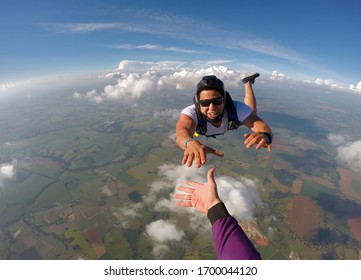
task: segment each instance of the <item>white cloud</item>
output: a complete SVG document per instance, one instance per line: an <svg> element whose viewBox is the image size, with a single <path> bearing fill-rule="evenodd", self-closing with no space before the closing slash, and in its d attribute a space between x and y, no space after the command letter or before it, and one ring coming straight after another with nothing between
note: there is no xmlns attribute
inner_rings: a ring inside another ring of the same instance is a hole
<svg viewBox="0 0 361 280"><path fill-rule="evenodd" d="M358 90L361 90L361 82L360 80L356 87Z"/></svg>
<svg viewBox="0 0 361 280"><path fill-rule="evenodd" d="M337 150L337 158L340 163L352 169L357 172L361 172L361 140L354 141L350 141L348 136L331 134L328 137L329 141L336 146Z"/></svg>
<svg viewBox="0 0 361 280"><path fill-rule="evenodd" d="M281 74L278 70L273 70L272 72L272 76L280 77L284 77L285 76L282 72Z"/></svg>
<svg viewBox="0 0 361 280"><path fill-rule="evenodd" d="M351 168L357 172L361 172L361 140L356 141L348 143L344 145L337 148L338 156L339 160L345 164L347 166Z"/></svg>
<svg viewBox="0 0 361 280"><path fill-rule="evenodd" d="M156 221L149 223L151 224L146 225L146 232L152 240L158 243L165 243L169 241L179 241L183 238L185 234L183 230L181 229L177 229L175 225L172 224L168 221L162 220L158 220Z"/></svg>
<svg viewBox="0 0 361 280"><path fill-rule="evenodd" d="M96 90L92 90L88 92L85 95L87 99L96 103L101 103L103 102L103 98L99 95L98 94Z"/></svg>
<svg viewBox="0 0 361 280"><path fill-rule="evenodd" d="M122 208L113 208L112 210L113 214L116 218L119 224L122 228L129 228L131 221L139 217L139 210L145 206L141 203L133 203L135 204L130 204L129 206Z"/></svg>
<svg viewBox="0 0 361 280"><path fill-rule="evenodd" d="M80 93L76 92L74 92L73 97L75 99L81 99L82 97L82 95Z"/></svg>
<svg viewBox="0 0 361 280"><path fill-rule="evenodd" d="M152 253L155 258L160 259L164 257L164 255L168 253L171 249L172 242L180 242L185 235L185 232L181 229L177 229L175 225L172 224L168 221L162 220L158 220L153 222L145 226L146 233L153 242L153 246Z"/></svg>
<svg viewBox="0 0 361 280"><path fill-rule="evenodd" d="M361 91L361 81L358 81L360 82L356 85L358 86L356 86L352 84L349 86L349 89L353 91L354 92L360 93Z"/></svg>
<svg viewBox="0 0 361 280"><path fill-rule="evenodd" d="M5 83L0 83L0 90L5 90L3 91L16 87L16 83L12 82L7 82Z"/></svg>
<svg viewBox="0 0 361 280"><path fill-rule="evenodd" d="M338 82L331 79L327 79L317 78L314 82L315 85L319 86L323 86L328 87L332 89L336 89L340 91L354 93L358 95L361 93L361 81L359 82L357 86L350 84L349 85Z"/></svg>
<svg viewBox="0 0 361 280"><path fill-rule="evenodd" d="M154 112L154 118L165 118L178 119L180 112L180 110L176 109L167 109L169 110L158 111Z"/></svg>
<svg viewBox="0 0 361 280"><path fill-rule="evenodd" d="M14 166L9 164L3 164L5 165L1 165L0 170L0 175L2 178L9 179L13 177L14 175Z"/></svg>
<svg viewBox="0 0 361 280"><path fill-rule="evenodd" d="M253 218L253 212L255 205L261 205L261 201L258 193L258 189L257 182L246 178L242 177L236 179L228 176L221 176L223 177L216 178L216 180L220 197L227 207L229 213L239 220L249 220Z"/></svg>
<svg viewBox="0 0 361 280"><path fill-rule="evenodd" d="M333 80L331 79L324 79L318 78L315 80L315 84L318 85L322 85L334 88L343 88L342 86Z"/></svg>
<svg viewBox="0 0 361 280"><path fill-rule="evenodd" d="M14 177L15 173L15 169L13 165L11 164L4 164L0 166L0 192L4 187L4 181L7 179L11 179Z"/></svg>
<svg viewBox="0 0 361 280"><path fill-rule="evenodd" d="M130 74L124 79L118 80L118 83L115 85L109 85L105 87L101 97L110 100L117 99L134 99L138 98L144 94L157 92L158 86L159 81L153 77L149 76L142 75L136 74Z"/></svg>
<svg viewBox="0 0 361 280"><path fill-rule="evenodd" d="M329 140L331 144L338 146L340 146L344 144L349 141L349 137L347 135L333 134L329 134L328 136L328 140Z"/></svg>
<svg viewBox="0 0 361 280"><path fill-rule="evenodd" d="M333 80L329 79L325 79L327 80L324 80L324 83L325 85L334 86L338 84Z"/></svg>
<svg viewBox="0 0 361 280"><path fill-rule="evenodd" d="M324 84L323 83L323 80L319 78L318 77L315 81L315 84L320 85Z"/></svg>
<svg viewBox="0 0 361 280"><path fill-rule="evenodd" d="M282 73L277 70L273 70L271 75L270 78L272 80L277 80L279 81L284 79L285 78L285 74Z"/></svg>

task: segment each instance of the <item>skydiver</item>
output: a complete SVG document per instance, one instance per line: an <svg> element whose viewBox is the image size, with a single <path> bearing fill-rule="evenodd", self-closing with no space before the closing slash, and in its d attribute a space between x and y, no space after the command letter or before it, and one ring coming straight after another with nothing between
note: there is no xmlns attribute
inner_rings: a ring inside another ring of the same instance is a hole
<svg viewBox="0 0 361 280"><path fill-rule="evenodd" d="M245 140L244 143L248 149L255 145L257 150L263 147L271 151L271 145L273 137L271 129L257 114L257 105L252 86L259 73L255 73L242 79L245 86L245 94L244 103L240 101L233 101L230 95L225 89L223 82L214 75L205 76L198 82L196 93L193 98L193 104L183 109L178 120L176 127L176 141L178 146L185 151L182 160L182 164L186 164L191 167L194 160L197 168L206 164L206 154L212 154L221 157L225 156L222 152L214 149L203 144L194 138L194 135L203 135L207 137L215 137L223 134L229 130L237 129L243 124L249 128L254 133L244 133Z"/></svg>

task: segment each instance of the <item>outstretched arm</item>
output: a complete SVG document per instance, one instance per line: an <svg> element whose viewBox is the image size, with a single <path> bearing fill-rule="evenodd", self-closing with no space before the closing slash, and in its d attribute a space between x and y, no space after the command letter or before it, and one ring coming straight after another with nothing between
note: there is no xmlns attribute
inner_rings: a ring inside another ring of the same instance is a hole
<svg viewBox="0 0 361 280"><path fill-rule="evenodd" d="M250 115L244 122L245 125L255 133L251 134L244 134L245 140L245 144L247 148L251 148L252 146L256 145L256 149L259 149L263 147L268 149L268 152L272 150L271 142L272 144L273 135L271 129L260 117L253 113L250 114Z"/></svg>
<svg viewBox="0 0 361 280"><path fill-rule="evenodd" d="M218 203L209 209L207 216L212 224L212 228L213 236L216 248L217 258L221 260L257 260L261 259L261 255L257 250L238 223L236 219L231 216L223 203Z"/></svg>
<svg viewBox="0 0 361 280"><path fill-rule="evenodd" d="M218 259L261 259L260 255L241 227L239 226L237 221L229 214L225 206L221 201L218 195L216 183L214 179L215 168L211 168L207 174L207 184L203 184L188 180L187 183L190 187L184 186L179 186L177 189L186 193L184 194L176 193L174 197L182 200L175 203L177 206L188 207L193 207L201 212L206 213L212 225L212 230Z"/></svg>
<svg viewBox="0 0 361 280"><path fill-rule="evenodd" d="M181 114L177 123L176 128L176 142L179 147L184 150L184 155L182 160L182 164L186 164L190 167L193 163L194 160L197 168L201 167L201 166L206 164L206 154L213 154L222 158L224 154L217 150L215 150L209 147L204 145L197 140L193 138L194 133L196 128L195 122L188 116L184 114Z"/></svg>

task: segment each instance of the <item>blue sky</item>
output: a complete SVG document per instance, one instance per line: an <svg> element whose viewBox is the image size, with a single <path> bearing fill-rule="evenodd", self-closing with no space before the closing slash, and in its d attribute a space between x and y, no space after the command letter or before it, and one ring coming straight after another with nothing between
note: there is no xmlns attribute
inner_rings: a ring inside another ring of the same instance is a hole
<svg viewBox="0 0 361 280"><path fill-rule="evenodd" d="M358 0L270 1L261 0L255 1L175 1L99 0L61 1L39 0L0 0L0 31L2 40L0 46L0 84L40 76L77 73L115 69L121 60L152 61L178 61L189 67L196 65L222 65L240 71L258 71L262 73L271 73L276 70L287 78L313 81L317 79L329 80L346 85L357 85L361 80L361 38L360 34L361 20L360 14L361 4Z"/></svg>

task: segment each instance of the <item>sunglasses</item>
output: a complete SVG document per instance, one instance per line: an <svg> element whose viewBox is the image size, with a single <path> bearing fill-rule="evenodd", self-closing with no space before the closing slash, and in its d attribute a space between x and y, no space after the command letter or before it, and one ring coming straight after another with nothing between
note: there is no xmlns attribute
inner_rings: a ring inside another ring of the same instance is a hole
<svg viewBox="0 0 361 280"><path fill-rule="evenodd" d="M204 99L199 101L199 102L202 107L206 107L210 106L211 102L214 105L218 106L222 104L223 102L223 97L216 97L218 98L210 99Z"/></svg>

